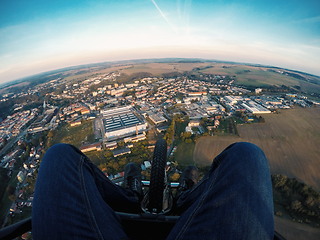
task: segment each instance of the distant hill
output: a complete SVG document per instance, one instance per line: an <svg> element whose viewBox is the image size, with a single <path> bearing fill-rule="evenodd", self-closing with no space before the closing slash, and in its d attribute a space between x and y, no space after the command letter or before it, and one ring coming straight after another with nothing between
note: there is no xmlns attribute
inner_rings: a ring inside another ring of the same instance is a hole
<svg viewBox="0 0 320 240"><path fill-rule="evenodd" d="M153 59L149 59L129 60L106 62L88 64L68 67L64 68L41 73L16 80L0 85L0 93L10 92L15 93L23 91L31 87L59 78L63 79L72 76L78 76L77 78L89 73L96 74L103 70L117 66L118 67L132 65L134 66L139 65L147 65L153 63L166 64L170 63L175 64L193 64L197 65L190 69L182 68L181 66L171 70L162 71L158 75L147 69L141 69L141 72L148 73L143 75L152 75L159 76L161 73L163 77L173 76L172 77L185 75L188 76L195 76L202 73L211 73L206 70L213 68L212 64L223 64L238 67L238 71L234 72L223 69L225 71L211 71L212 74L230 74L237 75L242 65L242 69L246 66L257 69L263 68L269 70L267 71L278 73L278 71L284 72L281 74L298 80L304 82L301 87L309 90L318 89L320 95L320 77L310 74L298 71L280 68L273 66L266 66L258 64L240 63L228 61L222 61L209 59L191 58L157 58ZM255 82L259 81L259 76L255 79L256 76L252 73L247 73L248 76L246 80L250 80L252 76ZM242 73L239 84L242 84L245 76ZM136 69L133 73L137 73ZM265 76L265 78L269 78L269 76ZM133 79L135 76L129 78ZM283 84L286 85L285 81Z"/></svg>

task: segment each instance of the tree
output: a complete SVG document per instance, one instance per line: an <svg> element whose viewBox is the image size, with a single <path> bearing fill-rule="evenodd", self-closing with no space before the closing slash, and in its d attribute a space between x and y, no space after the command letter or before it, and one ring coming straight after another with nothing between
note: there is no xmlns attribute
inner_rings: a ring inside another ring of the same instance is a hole
<svg viewBox="0 0 320 240"><path fill-rule="evenodd" d="M309 198L308 196L306 200L305 201L305 205L308 207L312 207L314 204L314 199L313 198L309 196Z"/></svg>
<svg viewBox="0 0 320 240"><path fill-rule="evenodd" d="M258 120L259 123L265 123L265 120L261 115Z"/></svg>
<svg viewBox="0 0 320 240"><path fill-rule="evenodd" d="M16 199L15 195L9 195L9 198L13 203Z"/></svg>
<svg viewBox="0 0 320 240"><path fill-rule="evenodd" d="M286 182L287 180L287 176L282 174L280 175L276 174L278 175L273 175L272 180L273 184L274 182L275 187L279 187L283 186Z"/></svg>
<svg viewBox="0 0 320 240"><path fill-rule="evenodd" d="M16 189L14 186L9 185L6 190L7 190L8 195L13 195Z"/></svg>
<svg viewBox="0 0 320 240"><path fill-rule="evenodd" d="M174 163L174 164L175 169L178 165L178 162L176 160Z"/></svg>
<svg viewBox="0 0 320 240"><path fill-rule="evenodd" d="M49 131L47 137L49 140L53 140L52 139L54 135L53 131Z"/></svg>
<svg viewBox="0 0 320 240"><path fill-rule="evenodd" d="M248 120L248 116L245 116L244 119L245 122L248 122L249 118Z"/></svg>
<svg viewBox="0 0 320 240"><path fill-rule="evenodd" d="M179 173L175 173L171 176L170 175L170 179L174 182L177 182L180 177Z"/></svg>
<svg viewBox="0 0 320 240"><path fill-rule="evenodd" d="M114 162L112 166L115 171L119 171L119 164L116 162Z"/></svg>
<svg viewBox="0 0 320 240"><path fill-rule="evenodd" d="M236 111L235 115L238 117L242 118L244 116L244 112L242 111Z"/></svg>
<svg viewBox="0 0 320 240"><path fill-rule="evenodd" d="M124 147L125 144L124 141L120 141L117 143L118 147Z"/></svg>
<svg viewBox="0 0 320 240"><path fill-rule="evenodd" d="M302 208L301 202L300 202L297 200L296 200L292 202L291 205L291 209L295 211L300 211Z"/></svg>
<svg viewBox="0 0 320 240"><path fill-rule="evenodd" d="M184 121L189 121L189 116L187 115L184 116Z"/></svg>
<svg viewBox="0 0 320 240"><path fill-rule="evenodd" d="M37 145L38 147L39 142L40 141L36 138L33 138L31 141L32 145L36 147Z"/></svg>

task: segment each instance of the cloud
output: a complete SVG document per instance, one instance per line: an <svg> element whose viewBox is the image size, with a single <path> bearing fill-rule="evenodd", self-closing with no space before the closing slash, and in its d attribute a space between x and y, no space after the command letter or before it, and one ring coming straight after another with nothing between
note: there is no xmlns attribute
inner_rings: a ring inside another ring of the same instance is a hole
<svg viewBox="0 0 320 240"><path fill-rule="evenodd" d="M317 17L306 18L294 21L292 22L295 23L315 23L320 22L320 16L315 16Z"/></svg>
<svg viewBox="0 0 320 240"><path fill-rule="evenodd" d="M175 32L177 32L176 29L166 17L165 15L158 6L154 0L151 0L162 16L165 20Z"/></svg>

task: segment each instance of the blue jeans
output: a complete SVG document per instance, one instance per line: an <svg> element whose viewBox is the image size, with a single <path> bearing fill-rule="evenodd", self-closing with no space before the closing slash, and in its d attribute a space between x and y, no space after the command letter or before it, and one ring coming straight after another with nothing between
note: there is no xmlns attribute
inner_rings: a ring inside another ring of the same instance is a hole
<svg viewBox="0 0 320 240"><path fill-rule="evenodd" d="M274 230L272 189L269 168L267 160L261 149L251 143L236 143L231 145L213 160L210 170L194 189L186 191L179 199L177 203L178 208L182 214L167 239L273 239ZM140 210L138 199L132 191L118 186L113 183L83 154L75 147L65 144L59 144L50 148L43 158L38 175L34 196L32 219L33 235L35 239L126 239L127 237L120 220L114 211L129 212L136 212Z"/></svg>

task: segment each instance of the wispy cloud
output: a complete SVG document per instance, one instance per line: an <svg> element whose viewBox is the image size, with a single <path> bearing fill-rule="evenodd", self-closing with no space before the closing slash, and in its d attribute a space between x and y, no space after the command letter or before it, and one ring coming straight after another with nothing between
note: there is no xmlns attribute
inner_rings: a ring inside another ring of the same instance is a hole
<svg viewBox="0 0 320 240"><path fill-rule="evenodd" d="M294 21L294 23L315 23L320 22L320 16L315 16L317 17L306 18Z"/></svg>
<svg viewBox="0 0 320 240"><path fill-rule="evenodd" d="M173 24L172 25L170 21L169 21L165 15L158 6L154 0L151 0L162 16L172 29L176 32L177 32L177 31Z"/></svg>
<svg viewBox="0 0 320 240"><path fill-rule="evenodd" d="M182 27L178 29L181 30L186 34L189 35L190 33L189 17L190 13L191 6L192 0L183 0L183 3L181 0L177 0L177 14L180 21L181 26Z"/></svg>

